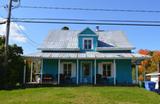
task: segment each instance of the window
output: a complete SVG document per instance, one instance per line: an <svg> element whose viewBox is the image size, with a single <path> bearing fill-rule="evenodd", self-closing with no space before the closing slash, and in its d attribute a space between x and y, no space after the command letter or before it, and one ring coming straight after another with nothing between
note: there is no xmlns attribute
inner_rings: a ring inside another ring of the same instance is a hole
<svg viewBox="0 0 160 104"><path fill-rule="evenodd" d="M83 45L84 49L88 50L92 49L92 39L88 39L90 38L86 39L88 38L84 39L84 44L83 42L84 47Z"/></svg>
<svg viewBox="0 0 160 104"><path fill-rule="evenodd" d="M65 76L70 77L71 77L71 73L72 67L71 63L66 63L64 64L63 65L63 71Z"/></svg>
<svg viewBox="0 0 160 104"><path fill-rule="evenodd" d="M102 73L103 77L111 77L111 64L109 63L105 64L102 64Z"/></svg>

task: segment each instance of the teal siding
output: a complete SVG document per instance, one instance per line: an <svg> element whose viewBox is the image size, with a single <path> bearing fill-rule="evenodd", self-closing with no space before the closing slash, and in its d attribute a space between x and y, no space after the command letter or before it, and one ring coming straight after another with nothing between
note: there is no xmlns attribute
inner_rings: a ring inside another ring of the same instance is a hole
<svg viewBox="0 0 160 104"><path fill-rule="evenodd" d="M131 64L131 60L116 60L116 69L117 67L116 74L117 74L116 78L117 84L132 84L132 71Z"/></svg>
<svg viewBox="0 0 160 104"><path fill-rule="evenodd" d="M117 76L116 77L117 84L132 84L132 81L131 60L126 60L122 59L124 60L116 60L116 69L117 67L116 72ZM58 70L58 60L48 59L44 59L43 62L43 74L51 74L55 77L57 78ZM82 77L82 62L90 62L92 65L92 69L91 69L92 71L89 77L87 78L88 82L89 83L94 83L94 60L79 60L79 83L83 83L84 79ZM96 70L97 68L96 73L98 72L98 64L104 62L112 62L113 64L113 60L97 60L96 63L97 61L96 67L97 65ZM76 66L77 60L61 60L61 62L70 62L75 63ZM109 83L113 84L113 78L111 78L105 83ZM73 78L74 81L72 82L76 83L76 78Z"/></svg>
<svg viewBox="0 0 160 104"><path fill-rule="evenodd" d="M78 34L89 34L96 35L96 33L92 31L88 26L87 28L86 28L80 33Z"/></svg>
<svg viewBox="0 0 160 104"><path fill-rule="evenodd" d="M51 74L55 77L57 77L58 71L58 60L48 59L44 59L43 62L43 74Z"/></svg>

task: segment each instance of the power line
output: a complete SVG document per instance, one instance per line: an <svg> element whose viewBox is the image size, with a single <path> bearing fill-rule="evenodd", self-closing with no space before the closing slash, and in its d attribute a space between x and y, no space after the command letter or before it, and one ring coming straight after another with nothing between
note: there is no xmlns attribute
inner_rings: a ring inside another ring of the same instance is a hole
<svg viewBox="0 0 160 104"><path fill-rule="evenodd" d="M127 26L160 26L160 24L151 24L147 23L149 24L139 23L110 23L96 22L68 22L54 21L40 21L26 20L12 20L12 22L16 22L31 23L39 23L54 24L81 24L85 25L83 24L90 25L112 25Z"/></svg>
<svg viewBox="0 0 160 104"><path fill-rule="evenodd" d="M18 21L16 20L24 21L28 20L26 21L30 20L29 21L33 20L40 21L42 20L47 21L49 20L50 22L50 20L54 21L58 21L56 20L61 21L82 21L89 22L93 21L98 22L131 22L146 23L160 23L160 21L156 21L146 20L147 21L141 20L106 20L92 19L71 19L57 18L12 18L13 21Z"/></svg>
<svg viewBox="0 0 160 104"><path fill-rule="evenodd" d="M97 11L110 12L114 12L112 11L117 12L132 12L147 13L160 13L160 11L158 10L142 10L134 9L136 10L126 9L104 9L98 8L100 9L88 8L78 8L64 7L56 7L42 6L35 6L21 5L20 8L35 9L49 9L64 10L71 10L86 11Z"/></svg>
<svg viewBox="0 0 160 104"><path fill-rule="evenodd" d="M58 7L44 6L32 6L26 5L22 5L20 6L19 7L19 8L34 9L48 9L63 10L72 10L87 11L96 11L111 12L135 12L139 13L137 12L142 13L160 13L160 11L158 10L145 10L131 9L105 9L97 8L99 9L89 8L75 8L65 7L67 8L62 7ZM0 5L0 7L6 7L4 5Z"/></svg>
<svg viewBox="0 0 160 104"><path fill-rule="evenodd" d="M39 44L31 39L27 33L25 31L24 33L24 29L23 31L19 25L17 25L18 29L18 31L24 35L25 35L26 38L30 41L32 45L38 46ZM18 23L17 22L17 24L18 24Z"/></svg>

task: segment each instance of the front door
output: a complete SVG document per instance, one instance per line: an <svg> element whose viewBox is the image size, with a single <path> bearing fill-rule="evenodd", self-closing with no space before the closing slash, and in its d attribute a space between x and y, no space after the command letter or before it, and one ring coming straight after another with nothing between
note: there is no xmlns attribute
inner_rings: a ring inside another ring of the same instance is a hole
<svg viewBox="0 0 160 104"><path fill-rule="evenodd" d="M91 68L92 70L91 62L83 62L82 65L82 69L81 82L84 84L92 83L92 72Z"/></svg>

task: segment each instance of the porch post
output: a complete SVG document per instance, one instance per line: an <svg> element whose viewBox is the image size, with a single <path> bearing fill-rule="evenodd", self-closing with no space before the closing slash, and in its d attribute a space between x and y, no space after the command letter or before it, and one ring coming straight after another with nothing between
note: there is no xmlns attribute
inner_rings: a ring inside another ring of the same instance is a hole
<svg viewBox="0 0 160 104"><path fill-rule="evenodd" d="M96 86L96 58L94 61L94 83Z"/></svg>
<svg viewBox="0 0 160 104"><path fill-rule="evenodd" d="M43 83L43 59L41 59L41 83Z"/></svg>
<svg viewBox="0 0 160 104"><path fill-rule="evenodd" d="M138 64L136 64L136 84L138 84Z"/></svg>
<svg viewBox="0 0 160 104"><path fill-rule="evenodd" d="M58 84L60 84L60 58L58 61Z"/></svg>
<svg viewBox="0 0 160 104"><path fill-rule="evenodd" d="M77 58L77 84L78 86L79 76L79 69L78 71L79 67L79 60Z"/></svg>
<svg viewBox="0 0 160 104"><path fill-rule="evenodd" d="M33 62L31 62L31 67L30 78L30 82L32 82L32 76L33 66Z"/></svg>
<svg viewBox="0 0 160 104"><path fill-rule="evenodd" d="M23 80L23 84L25 84L26 72L26 60L24 60L24 67Z"/></svg>
<svg viewBox="0 0 160 104"><path fill-rule="evenodd" d="M115 58L113 62L114 64L114 85L116 85L116 63Z"/></svg>

